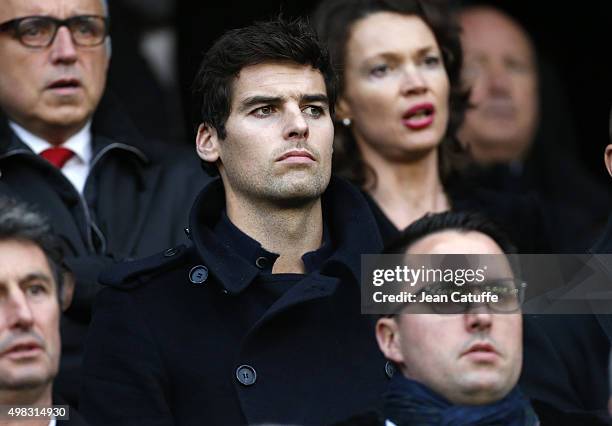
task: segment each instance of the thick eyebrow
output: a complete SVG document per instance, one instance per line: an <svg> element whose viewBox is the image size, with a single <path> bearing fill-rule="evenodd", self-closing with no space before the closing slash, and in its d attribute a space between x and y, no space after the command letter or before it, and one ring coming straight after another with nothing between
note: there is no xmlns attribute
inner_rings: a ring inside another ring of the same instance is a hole
<svg viewBox="0 0 612 426"><path fill-rule="evenodd" d="M35 272L27 275L21 279L19 281L20 284L24 284L33 281L42 281L48 284L52 284L53 280L49 275L41 272Z"/></svg>
<svg viewBox="0 0 612 426"><path fill-rule="evenodd" d="M427 46L417 50L417 55L423 55L429 53L442 53L439 51L441 50L435 47L437 46L432 45L431 46Z"/></svg>
<svg viewBox="0 0 612 426"><path fill-rule="evenodd" d="M256 105L265 104L269 104L278 105L283 101L282 97L274 96L265 96L255 95L257 96L248 97L241 101L240 105L239 110L242 111L246 110Z"/></svg>
<svg viewBox="0 0 612 426"><path fill-rule="evenodd" d="M383 51L372 55L365 58L365 62L372 62L380 59L389 60L396 60L402 57L402 54L394 51ZM433 45L428 45L415 50L411 55L422 56L429 53L441 53L440 50Z"/></svg>
<svg viewBox="0 0 612 426"><path fill-rule="evenodd" d="M257 96L248 97L241 101L239 111L244 111L249 109L254 106L263 104L278 105L284 102L285 98L278 96L267 96L255 95ZM305 103L319 102L328 105L329 103L328 97L324 94L306 94L301 96L300 97L300 103Z"/></svg>
<svg viewBox="0 0 612 426"><path fill-rule="evenodd" d="M301 98L301 102L304 103L322 103L326 105L327 107L329 104L329 100L327 96L323 94L315 94L311 95L303 95Z"/></svg>

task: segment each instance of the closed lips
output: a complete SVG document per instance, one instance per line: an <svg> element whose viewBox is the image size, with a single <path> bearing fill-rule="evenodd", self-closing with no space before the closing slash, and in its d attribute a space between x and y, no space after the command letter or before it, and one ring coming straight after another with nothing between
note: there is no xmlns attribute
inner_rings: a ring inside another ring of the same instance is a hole
<svg viewBox="0 0 612 426"><path fill-rule="evenodd" d="M41 347L37 342L31 341L32 342L28 341L29 342L23 342L15 344L11 346L6 350L3 353L3 355L17 352L26 351L37 349L40 349Z"/></svg>
<svg viewBox="0 0 612 426"><path fill-rule="evenodd" d="M287 159L287 158L296 157L308 158L314 161L315 160L313 156L307 151L290 151L286 153L285 153L278 158L277 161L281 161Z"/></svg>
<svg viewBox="0 0 612 426"><path fill-rule="evenodd" d="M488 343L477 343L471 346L470 346L468 350L463 353L464 355L467 354L475 352L488 352L497 354L497 352L494 347L494 346Z"/></svg>

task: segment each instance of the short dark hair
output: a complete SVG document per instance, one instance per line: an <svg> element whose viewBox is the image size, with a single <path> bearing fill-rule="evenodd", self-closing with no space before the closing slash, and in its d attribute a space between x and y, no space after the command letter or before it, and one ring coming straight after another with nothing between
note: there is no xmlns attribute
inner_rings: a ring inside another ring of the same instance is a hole
<svg viewBox="0 0 612 426"><path fill-rule="evenodd" d="M63 284L63 274L67 269L64 264L63 259L63 251L59 241L53 232L47 218L25 203L9 197L4 196L0 196L0 241L14 240L33 243L41 249L46 257L56 283L57 295L61 305L61 295Z"/></svg>
<svg viewBox="0 0 612 426"><path fill-rule="evenodd" d="M247 27L231 30L222 35L205 54L194 82L194 92L200 105L202 123L214 127L221 139L225 139L226 133L225 124L231 112L232 84L243 68L267 62L284 61L310 66L321 72L325 82L330 111L333 115L336 100L337 84L327 49L319 42L313 29L306 21L299 19L288 21L279 16L274 20L255 23ZM210 172L210 168L205 168Z"/></svg>
<svg viewBox="0 0 612 426"><path fill-rule="evenodd" d="M450 82L449 119L445 136L439 148L440 152L439 161L442 182L456 168L458 163L465 162L465 154L455 135L462 123L469 101L469 92L463 88L460 78L463 57L459 35L460 29L446 0L323 0L313 15L313 23L321 40L328 45L333 65L339 77L339 94L344 90L344 74L347 46L351 29L355 22L377 12L390 12L406 15L414 15L420 17L432 31L441 50L445 69ZM336 133L334 155L334 167L337 172L362 188L370 177L376 182L376 174L365 162L360 153L350 129L336 124Z"/></svg>
<svg viewBox="0 0 612 426"><path fill-rule="evenodd" d="M384 253L389 254L403 254L414 244L418 241L437 232L449 231L468 232L472 231L484 234L491 238L502 250L505 254L512 254L517 252L515 247L504 233L490 220L478 213L470 212L457 212L450 211L434 214L428 214L417 220L407 227L398 238L393 241L384 249Z"/></svg>

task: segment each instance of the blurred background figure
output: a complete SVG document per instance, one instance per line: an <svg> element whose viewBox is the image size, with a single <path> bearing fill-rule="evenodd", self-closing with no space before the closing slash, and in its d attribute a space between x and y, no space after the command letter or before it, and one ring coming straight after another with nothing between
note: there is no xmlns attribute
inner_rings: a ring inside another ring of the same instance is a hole
<svg viewBox="0 0 612 426"><path fill-rule="evenodd" d="M479 183L490 188L512 192L536 194L543 204L546 220L552 230L553 246L558 251L583 251L589 247L605 222L611 199L598 182L583 169L575 154L576 140L568 103L555 71L544 59L538 57L533 43L526 31L510 15L488 5L472 4L468 3L459 14L465 59L463 73L463 81L471 91L470 104L458 137L467 148L478 166L471 170Z"/></svg>
<svg viewBox="0 0 612 426"><path fill-rule="evenodd" d="M337 107L334 170L362 188L377 219L384 241L394 240L399 231L426 213L453 210L470 210L483 211L516 238L522 252L539 252L548 247L541 214L531 200L519 196L481 189L460 177L461 166L467 159L455 137L467 104L467 94L460 82L462 59L458 28L445 1L429 0L332 0L322 2L314 14L314 23L321 38L327 43L340 80L340 95Z"/></svg>
<svg viewBox="0 0 612 426"><path fill-rule="evenodd" d="M538 82L535 52L530 39L514 21L492 8L483 6L464 9L459 16L462 28L462 44L464 48L464 63L463 76L465 84L472 91L470 100L474 107L468 110L459 136L468 147L474 160L481 164L518 162L524 159L535 135L539 121Z"/></svg>
<svg viewBox="0 0 612 426"><path fill-rule="evenodd" d="M32 418L12 420L7 417L6 406L29 406L48 407L66 403L53 394L53 381L58 372L61 349L60 340L60 314L70 303L74 284L64 265L59 242L52 233L50 225L45 218L25 205L0 195L0 405L4 406L0 424L8 426L13 425L56 425L49 417L37 419ZM59 424L86 425L76 411L68 409L70 420Z"/></svg>
<svg viewBox="0 0 612 426"><path fill-rule="evenodd" d="M112 0L109 5L112 18L113 58L109 66L108 87L119 97L127 112L145 137L158 139L173 144L186 144L191 140L191 130L187 133L178 78L177 31L175 24L177 6L175 0Z"/></svg>

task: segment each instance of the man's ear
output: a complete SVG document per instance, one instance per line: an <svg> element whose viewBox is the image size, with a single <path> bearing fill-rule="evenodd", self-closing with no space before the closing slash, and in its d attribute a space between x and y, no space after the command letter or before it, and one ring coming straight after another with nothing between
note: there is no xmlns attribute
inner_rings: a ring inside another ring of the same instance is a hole
<svg viewBox="0 0 612 426"><path fill-rule="evenodd" d="M219 149L219 138L216 129L212 126L203 123L199 126L196 138L196 150L199 157L206 162L214 163L220 158Z"/></svg>
<svg viewBox="0 0 612 426"><path fill-rule="evenodd" d="M60 297L61 307L62 311L66 311L70 305L72 301L74 292L75 282L74 276L70 271L66 271L62 273L63 275L63 282L62 289Z"/></svg>
<svg viewBox="0 0 612 426"><path fill-rule="evenodd" d="M606 146L604 158L605 164L609 174L612 176L612 144L610 144Z"/></svg>
<svg viewBox="0 0 612 426"><path fill-rule="evenodd" d="M401 352L400 337L398 333L398 326L397 322L394 318L384 317L377 320L375 331L377 341L380 349L387 359L392 361L399 365L403 363L403 356Z"/></svg>

